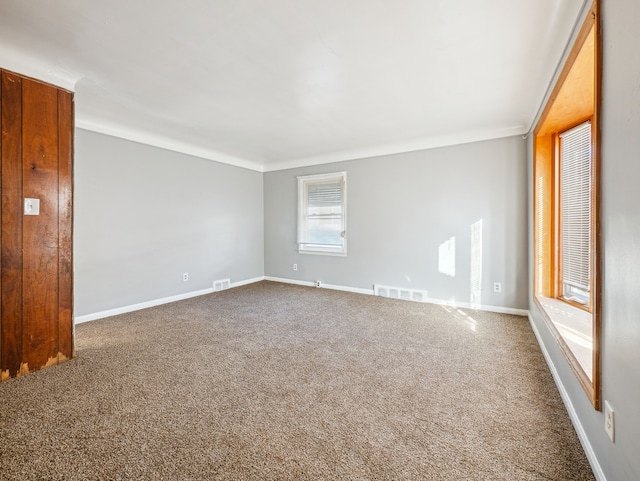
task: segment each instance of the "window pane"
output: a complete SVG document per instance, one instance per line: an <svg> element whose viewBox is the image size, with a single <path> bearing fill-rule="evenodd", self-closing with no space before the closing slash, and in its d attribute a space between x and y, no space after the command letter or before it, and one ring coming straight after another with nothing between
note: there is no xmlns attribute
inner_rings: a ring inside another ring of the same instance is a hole
<svg viewBox="0 0 640 481"><path fill-rule="evenodd" d="M340 246L343 244L343 239L341 235L342 227L341 217L331 218L326 217L322 218L307 218L306 238L304 242L312 244Z"/></svg>
<svg viewBox="0 0 640 481"><path fill-rule="evenodd" d="M589 302L591 267L591 126L589 122L561 134L560 171L560 217L562 294L565 298L585 304Z"/></svg>

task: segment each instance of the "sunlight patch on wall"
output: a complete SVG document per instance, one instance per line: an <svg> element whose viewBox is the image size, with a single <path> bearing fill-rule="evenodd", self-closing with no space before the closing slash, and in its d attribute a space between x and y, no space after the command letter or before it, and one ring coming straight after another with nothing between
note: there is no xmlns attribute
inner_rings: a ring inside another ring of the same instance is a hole
<svg viewBox="0 0 640 481"><path fill-rule="evenodd" d="M439 272L446 275L451 277L455 277L455 236L454 236L439 245L438 264Z"/></svg>
<svg viewBox="0 0 640 481"><path fill-rule="evenodd" d="M482 282L482 237L483 221L481 219L471 225L470 278L470 303L472 308L475 309L479 308L481 304Z"/></svg>

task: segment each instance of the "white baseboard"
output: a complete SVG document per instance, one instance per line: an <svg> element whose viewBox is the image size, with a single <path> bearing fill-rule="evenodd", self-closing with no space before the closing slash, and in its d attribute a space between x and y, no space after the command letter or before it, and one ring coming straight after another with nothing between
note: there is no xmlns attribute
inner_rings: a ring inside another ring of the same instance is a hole
<svg viewBox="0 0 640 481"><path fill-rule="evenodd" d="M356 288L352 287L336 285L328 284L323 284L322 287L329 289L342 291L355 293L369 295L374 295L373 289Z"/></svg>
<svg viewBox="0 0 640 481"><path fill-rule="evenodd" d="M199 290L168 297L116 308L76 317L74 319L75 324L78 324L104 318L139 310L164 304L186 299L215 292L212 287L207 289Z"/></svg>
<svg viewBox="0 0 640 481"><path fill-rule="evenodd" d="M426 303L478 310L500 313L511 314L523 316L527 316L529 312L528 310L496 306L480 305L472 305L469 303L451 300L443 300L432 298L427 298ZM374 295L374 289L370 289L356 288L330 284L322 284L322 288L350 292L369 295ZM266 276L264 280L313 287L316 284L312 281L303 281L285 278Z"/></svg>
<svg viewBox="0 0 640 481"><path fill-rule="evenodd" d="M139 310L181 300L208 294L214 292L213 288L210 288L201 290L195 291L116 308L75 317L73 323L78 324L104 318ZM520 309L507 308L496 306L473 306L469 303L447 300L428 298L426 302L434 304L465 308L494 312L528 316L528 311ZM234 282L230 284L230 288L238 287L265 280L312 287L316 284L312 281L305 281L267 276L260 276L253 278ZM374 295L374 290L361 288L329 284L323 284L322 288L368 295Z"/></svg>
<svg viewBox="0 0 640 481"><path fill-rule="evenodd" d="M426 302L439 305L442 305L475 310L491 312L524 316L528 316L529 312L528 310L498 306L484 305L477 305L466 302L451 300L443 300L431 298L427 298Z"/></svg>
<svg viewBox="0 0 640 481"><path fill-rule="evenodd" d="M607 481L606 477L599 462L578 415L559 374L543 341L536 325L530 313L528 315L530 324L546 361L571 420L590 464L597 481Z"/></svg>
<svg viewBox="0 0 640 481"><path fill-rule="evenodd" d="M257 277L245 280L234 282L230 284L230 288L233 288L242 286L247 285L265 280L265 276L260 276L258 277Z"/></svg>
<svg viewBox="0 0 640 481"><path fill-rule="evenodd" d="M82 323L104 318L139 310L164 304L174 302L199 296L209 294L214 292L214 288L208 288L203 290L193 291L177 295L153 300L98 312L90 314L75 317L74 322L76 325ZM264 276L254 278L235 282L230 284L230 288L246 285L264 280Z"/></svg>
<svg viewBox="0 0 640 481"><path fill-rule="evenodd" d="M311 281L303 281L285 278L274 277L270 276L265 276L265 280L269 281L278 282L297 285L312 287L316 284L315 283Z"/></svg>
<svg viewBox="0 0 640 481"><path fill-rule="evenodd" d="M367 289L336 285L323 283L321 288L350 292L369 295L373 295L373 289ZM285 278L280 278L276 277L266 276L265 280L284 283L291 284L306 286L311 287L315 287L315 281L303 281Z"/></svg>

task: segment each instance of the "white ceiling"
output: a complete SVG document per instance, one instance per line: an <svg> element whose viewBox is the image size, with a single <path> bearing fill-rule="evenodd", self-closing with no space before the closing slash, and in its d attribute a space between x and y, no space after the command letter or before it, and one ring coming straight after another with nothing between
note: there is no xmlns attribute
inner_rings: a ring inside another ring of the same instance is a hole
<svg viewBox="0 0 640 481"><path fill-rule="evenodd" d="M1 0L0 5L0 66L75 90L77 126L262 171L393 153L525 133L534 119L584 0L108 0Z"/></svg>

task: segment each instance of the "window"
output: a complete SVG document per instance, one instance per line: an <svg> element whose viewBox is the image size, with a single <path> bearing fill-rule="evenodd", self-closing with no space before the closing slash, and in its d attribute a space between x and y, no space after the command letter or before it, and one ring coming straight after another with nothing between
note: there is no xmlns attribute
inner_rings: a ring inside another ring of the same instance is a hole
<svg viewBox="0 0 640 481"><path fill-rule="evenodd" d="M535 303L573 371L595 408L600 409L600 308L599 267L600 259L598 205L599 193L599 121L601 64L601 39L598 15L599 3L595 0L587 8L586 17L534 130L533 161L534 298Z"/></svg>
<svg viewBox="0 0 640 481"><path fill-rule="evenodd" d="M302 176L298 176L298 252L305 253L346 255L347 251L346 222L346 172Z"/></svg>
<svg viewBox="0 0 640 481"><path fill-rule="evenodd" d="M560 274L561 283L560 296L565 300L589 307L591 279L591 221L592 217L591 200L591 173L592 169L591 132L591 122L586 122L574 128L559 134L560 144L559 167L559 196Z"/></svg>

